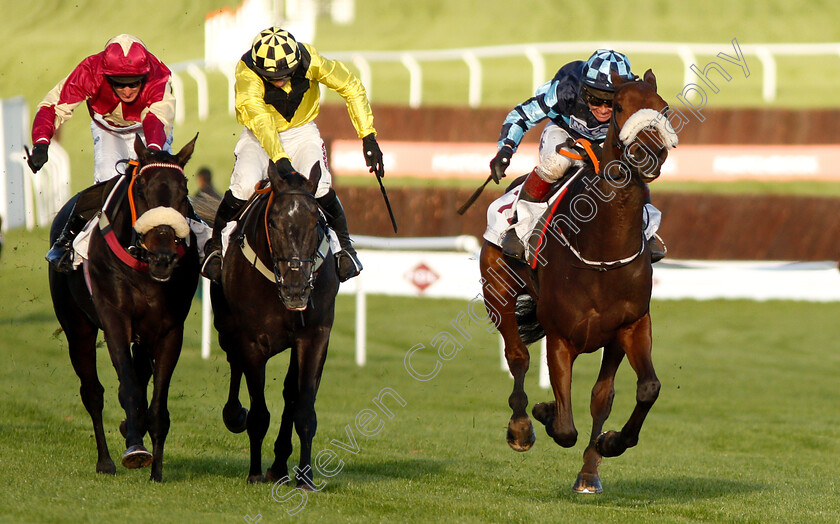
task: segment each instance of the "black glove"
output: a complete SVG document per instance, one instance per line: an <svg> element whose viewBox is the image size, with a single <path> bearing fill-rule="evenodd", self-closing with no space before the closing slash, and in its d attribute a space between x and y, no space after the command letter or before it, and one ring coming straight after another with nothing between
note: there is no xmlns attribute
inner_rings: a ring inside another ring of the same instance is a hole
<svg viewBox="0 0 840 524"><path fill-rule="evenodd" d="M28 160L28 164L33 173L37 173L44 165L48 160L48 149L49 145L44 143L39 143L34 145Z"/></svg>
<svg viewBox="0 0 840 524"><path fill-rule="evenodd" d="M297 172L293 167L291 163L289 158L284 157L277 161L275 164L278 170L278 173L283 174L289 174Z"/></svg>
<svg viewBox="0 0 840 524"><path fill-rule="evenodd" d="M510 160L514 151L509 146L505 145L500 149L495 157L490 161L491 174L493 181L498 185L500 181L505 175L505 171L510 164Z"/></svg>
<svg viewBox="0 0 840 524"><path fill-rule="evenodd" d="M375 135L372 133L366 136L362 139L363 143L363 148L366 165L370 168L370 172L375 174L380 178L385 176L383 162L383 156L376 140Z"/></svg>

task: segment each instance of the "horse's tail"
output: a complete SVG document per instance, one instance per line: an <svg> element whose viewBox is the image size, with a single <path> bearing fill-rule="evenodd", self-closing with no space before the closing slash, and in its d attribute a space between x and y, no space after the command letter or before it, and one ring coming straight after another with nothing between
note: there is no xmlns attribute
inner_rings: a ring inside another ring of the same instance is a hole
<svg viewBox="0 0 840 524"><path fill-rule="evenodd" d="M519 334L524 344L528 345L539 340L545 336L543 328L537 320L536 309L536 303L532 297L526 294L517 297L515 308L515 315L518 327Z"/></svg>

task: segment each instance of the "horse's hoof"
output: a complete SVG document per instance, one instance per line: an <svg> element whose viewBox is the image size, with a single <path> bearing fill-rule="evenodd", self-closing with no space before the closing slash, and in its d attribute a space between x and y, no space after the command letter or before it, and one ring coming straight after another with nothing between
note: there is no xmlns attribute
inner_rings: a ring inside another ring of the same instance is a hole
<svg viewBox="0 0 840 524"><path fill-rule="evenodd" d="M532 413L533 417L542 424L547 426L551 424L555 416L555 408L556 404L553 400L552 402L542 402L533 406Z"/></svg>
<svg viewBox="0 0 840 524"><path fill-rule="evenodd" d="M598 475L580 473L573 487L573 492L580 494L597 494L603 491L600 480Z"/></svg>
<svg viewBox="0 0 840 524"><path fill-rule="evenodd" d="M280 480L285 478L288 479L288 471L279 473L275 473L272 468L269 467L266 471L265 476L265 480L273 484Z"/></svg>
<svg viewBox="0 0 840 524"><path fill-rule="evenodd" d="M266 478L265 476L261 474L256 474L258 475L249 475L247 478L247 482L250 484L266 483Z"/></svg>
<svg viewBox="0 0 840 524"><path fill-rule="evenodd" d="M595 441L595 450L603 457L614 457L619 456L625 452L628 447L623 443L620 432L613 431L611 430L600 434Z"/></svg>
<svg viewBox="0 0 840 524"><path fill-rule="evenodd" d="M240 405L239 408L234 410L228 410L226 406L223 410L223 420L226 427L231 433L243 433L247 428L247 422L248 410Z"/></svg>
<svg viewBox="0 0 840 524"><path fill-rule="evenodd" d="M507 432L507 442L512 449L518 452L524 452L529 450L534 444L536 437L531 420L526 417L515 421L514 418L510 420Z"/></svg>
<svg viewBox="0 0 840 524"><path fill-rule="evenodd" d="M127 449L122 458L122 465L129 469L136 469L148 467L151 463L153 459L153 455L149 452L141 445L134 445Z"/></svg>
<svg viewBox="0 0 840 524"><path fill-rule="evenodd" d="M110 458L106 461L98 462L96 468L96 472L101 474L116 475L116 467L114 463Z"/></svg>

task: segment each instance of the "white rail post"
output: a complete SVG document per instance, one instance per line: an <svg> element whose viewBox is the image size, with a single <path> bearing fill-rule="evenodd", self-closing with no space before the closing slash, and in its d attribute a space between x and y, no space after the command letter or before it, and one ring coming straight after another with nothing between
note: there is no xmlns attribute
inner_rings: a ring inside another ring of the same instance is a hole
<svg viewBox="0 0 840 524"><path fill-rule="evenodd" d="M526 56L532 65L532 92L535 92L541 85L547 81L546 76L546 66L544 57L534 46L529 46L525 51Z"/></svg>
<svg viewBox="0 0 840 524"><path fill-rule="evenodd" d="M776 86L777 73L776 66L776 62L774 57L766 47L762 46L756 49L756 54L762 65L763 69L763 77L762 94L764 101L771 102L775 100L777 87Z"/></svg>
<svg viewBox="0 0 840 524"><path fill-rule="evenodd" d="M540 388L546 389L550 387L550 380L547 362L547 338L543 337L541 341L540 346L539 384Z"/></svg>
<svg viewBox="0 0 840 524"><path fill-rule="evenodd" d="M480 62L473 52L469 51L464 53L463 58L468 67L469 73L469 87L468 102L470 107L475 108L480 106L482 95L482 67Z"/></svg>
<svg viewBox="0 0 840 524"><path fill-rule="evenodd" d="M359 70L361 83L366 89L368 99L372 100L371 90L372 88L372 71L369 63L361 54L355 53L352 58L352 62Z"/></svg>
<svg viewBox="0 0 840 524"><path fill-rule="evenodd" d="M683 86L687 86L688 84L693 83L694 77L693 71L691 70L691 66L695 64L696 58L691 49L687 46L679 46L677 49L677 54L683 63L684 73Z"/></svg>
<svg viewBox="0 0 840 524"><path fill-rule="evenodd" d="M363 277L360 273L355 279L356 289L356 298L355 302L356 310L355 342L356 346L355 359L357 366L364 366L366 363L366 296L363 281Z"/></svg>
<svg viewBox="0 0 840 524"><path fill-rule="evenodd" d="M210 359L210 347L211 325L212 311L210 297L210 281L202 276L201 280L202 292L202 322L201 357L204 359Z"/></svg>
<svg viewBox="0 0 840 524"><path fill-rule="evenodd" d="M410 53L403 53L401 56L401 63L408 69L410 77L409 106L416 109L420 107L422 98L422 71L417 60Z"/></svg>
<svg viewBox="0 0 840 524"><path fill-rule="evenodd" d="M184 88L182 80L176 72L172 72L170 77L171 79L173 94L176 100L175 109L175 122L179 124L183 123L185 118L185 112L183 100L184 100Z"/></svg>
<svg viewBox="0 0 840 524"><path fill-rule="evenodd" d="M189 64L187 68L187 73L196 81L197 91L198 117L200 121L205 121L209 114L209 104L208 87L206 75L196 64Z"/></svg>

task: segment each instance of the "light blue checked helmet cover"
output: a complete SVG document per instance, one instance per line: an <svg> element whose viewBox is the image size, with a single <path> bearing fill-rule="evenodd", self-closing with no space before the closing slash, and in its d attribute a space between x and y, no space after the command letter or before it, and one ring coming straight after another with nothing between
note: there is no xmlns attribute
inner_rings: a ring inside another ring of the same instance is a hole
<svg viewBox="0 0 840 524"><path fill-rule="evenodd" d="M582 81L586 85L597 90L609 93L614 92L614 87L611 80L610 72L614 71L624 78L629 79L633 79L635 75L632 74L629 59L621 53L605 49L599 49L593 53L583 66L582 75Z"/></svg>

